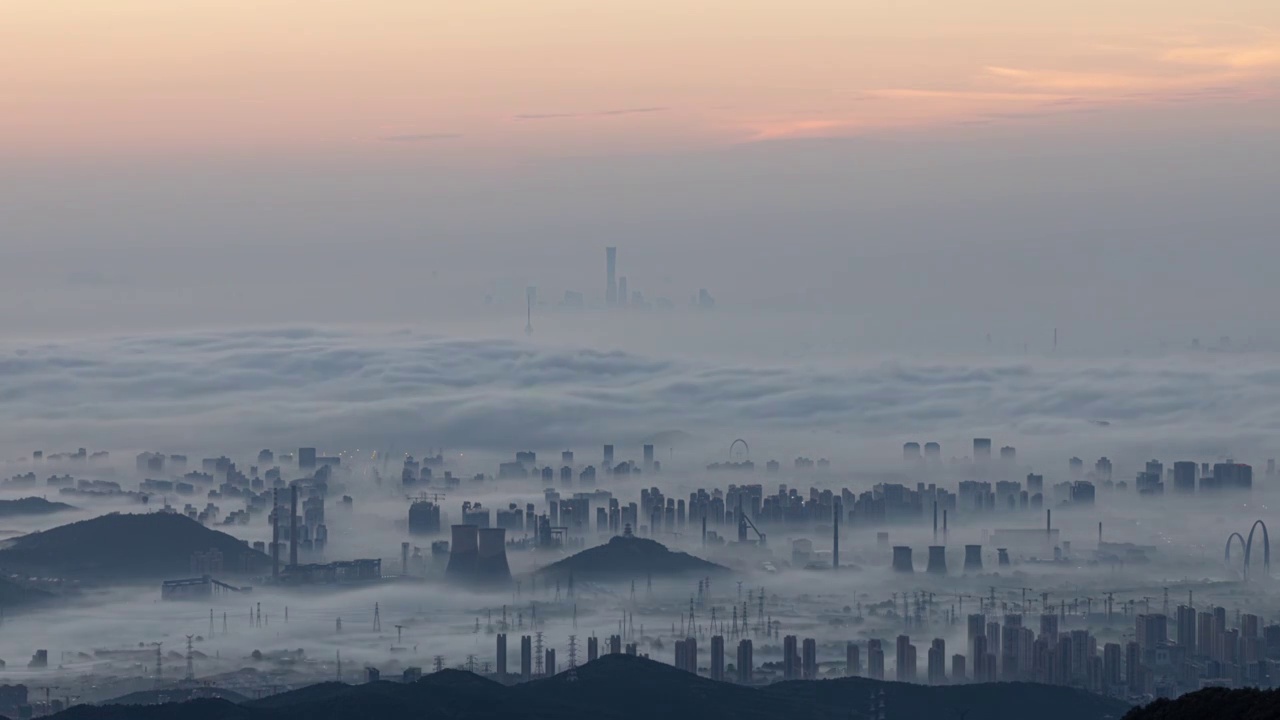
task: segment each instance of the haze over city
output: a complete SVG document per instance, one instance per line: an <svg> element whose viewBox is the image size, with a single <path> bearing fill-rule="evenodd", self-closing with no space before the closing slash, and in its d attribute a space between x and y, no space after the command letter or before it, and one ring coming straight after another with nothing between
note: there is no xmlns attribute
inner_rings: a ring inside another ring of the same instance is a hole
<svg viewBox="0 0 1280 720"><path fill-rule="evenodd" d="M651 685L691 717L734 709L740 718L1078 717L1203 717L1202 708L1280 707L1280 698L1232 693L1280 685L1280 615L1268 560L1280 447L1280 322L1273 311L1280 263L1280 4L1256 0L1015 3L651 2L160 2L156 0L16 0L0 20L0 661L0 717L137 717L190 717L192 699L225 716L264 718L451 715L529 717L596 712L620 720L660 713Z"/></svg>

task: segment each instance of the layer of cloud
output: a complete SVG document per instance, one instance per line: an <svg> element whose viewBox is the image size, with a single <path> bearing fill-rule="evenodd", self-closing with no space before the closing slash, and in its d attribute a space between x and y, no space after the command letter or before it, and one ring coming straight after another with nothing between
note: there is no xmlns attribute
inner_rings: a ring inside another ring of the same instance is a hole
<svg viewBox="0 0 1280 720"><path fill-rule="evenodd" d="M902 440L942 440L946 455L963 455L966 438L987 434L1042 455L1178 453L1204 460L1227 455L1259 461L1280 425L1280 376L1270 358L1243 356L1149 360L878 361L824 366L723 364L648 357L629 353L546 347L520 341L443 339L407 334L368 335L296 329L126 338L25 347L0 353L0 418L6 426L5 449L12 454L79 446L197 452L316 444L329 449L443 447L508 453L520 447L547 450L594 447L604 442L634 443L659 430L684 429L712 447L739 435L775 454L806 452L853 460L865 452L889 458Z"/></svg>
<svg viewBox="0 0 1280 720"><path fill-rule="evenodd" d="M386 136L379 139L388 142L403 142L407 143L424 142L429 142L458 139L463 135L456 133L415 133L413 134L402 134Z"/></svg>
<svg viewBox="0 0 1280 720"><path fill-rule="evenodd" d="M636 107L583 112L547 113L537 113L519 114L514 116L515 120L524 121L602 117L655 113L669 110L665 107Z"/></svg>

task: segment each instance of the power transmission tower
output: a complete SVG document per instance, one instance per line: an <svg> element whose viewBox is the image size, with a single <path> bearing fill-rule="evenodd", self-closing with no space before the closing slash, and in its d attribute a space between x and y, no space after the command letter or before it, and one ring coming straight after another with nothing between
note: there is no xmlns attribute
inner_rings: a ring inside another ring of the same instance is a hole
<svg viewBox="0 0 1280 720"><path fill-rule="evenodd" d="M186 635L186 678L189 682L194 680L194 666L193 662L194 658L193 653L193 635Z"/></svg>
<svg viewBox="0 0 1280 720"><path fill-rule="evenodd" d="M435 672L439 672L443 670L444 664L444 657L441 655L436 655L433 659L433 668Z"/></svg>
<svg viewBox="0 0 1280 720"><path fill-rule="evenodd" d="M404 626L398 624L394 626L397 631L397 645L401 644L402 632Z"/></svg>
<svg viewBox="0 0 1280 720"><path fill-rule="evenodd" d="M540 677L544 674L544 665L543 636L541 631L536 631L535 636L534 661L534 675Z"/></svg>
<svg viewBox="0 0 1280 720"><path fill-rule="evenodd" d="M569 635L569 646L568 650L569 664L570 671L576 668L577 660L577 650L576 635Z"/></svg>
<svg viewBox="0 0 1280 720"><path fill-rule="evenodd" d="M160 685L163 681L162 654L162 642L157 642L152 644L154 645L156 650L156 666L155 670L156 684Z"/></svg>
<svg viewBox="0 0 1280 720"><path fill-rule="evenodd" d="M373 632L380 632L382 628L381 624L380 611L379 603L375 603L375 608L373 620Z"/></svg>

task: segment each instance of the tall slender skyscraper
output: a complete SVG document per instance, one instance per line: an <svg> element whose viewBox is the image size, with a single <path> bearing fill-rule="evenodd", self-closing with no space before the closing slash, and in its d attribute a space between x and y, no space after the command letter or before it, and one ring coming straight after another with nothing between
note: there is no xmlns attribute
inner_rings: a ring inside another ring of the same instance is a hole
<svg viewBox="0 0 1280 720"><path fill-rule="evenodd" d="M616 305L618 300L617 293L616 268L616 247L610 246L606 248L607 279L606 290L606 302L608 306L612 306Z"/></svg>

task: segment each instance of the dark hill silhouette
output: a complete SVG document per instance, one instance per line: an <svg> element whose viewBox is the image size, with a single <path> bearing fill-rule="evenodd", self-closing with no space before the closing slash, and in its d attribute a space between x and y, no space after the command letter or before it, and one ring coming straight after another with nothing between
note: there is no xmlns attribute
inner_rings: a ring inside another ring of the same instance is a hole
<svg viewBox="0 0 1280 720"><path fill-rule="evenodd" d="M234 691L222 688L201 686L194 688L172 688L161 690L145 690L127 694L101 703L105 705L154 705L158 704L183 702L200 698L213 698L226 700L237 704L247 702L249 698Z"/></svg>
<svg viewBox="0 0 1280 720"><path fill-rule="evenodd" d="M1160 699L1146 706L1132 709L1123 719L1127 720L1274 720L1280 717L1280 690L1207 688L1172 699Z"/></svg>
<svg viewBox="0 0 1280 720"><path fill-rule="evenodd" d="M6 578L0 577L0 607L13 607L43 602L54 597L51 593L42 590L30 588Z"/></svg>
<svg viewBox="0 0 1280 720"><path fill-rule="evenodd" d="M1129 708L1128 704L1064 688L1027 684L993 684L935 688L854 678L838 680L779 683L758 689L711 681L644 658L610 655L578 668L573 678L566 672L554 677L509 687L460 671L443 671L411 684L382 682L360 685L322 684L239 705L220 700L202 700L158 706L76 707L54 716L58 720L435 720L556 720L579 717L595 720L652 720L656 718L733 718L737 720L854 720L867 717L868 700L883 690L887 714L895 720L932 720L956 717L966 710L969 717L1000 720L1118 720Z"/></svg>
<svg viewBox="0 0 1280 720"><path fill-rule="evenodd" d="M229 574L246 569L260 570L268 566L269 558L230 535L209 529L194 520L175 513L119 514L114 513L15 538L0 554L0 568L36 574L93 579L132 579L190 575L191 554L216 549L222 553L225 571Z"/></svg>
<svg viewBox="0 0 1280 720"><path fill-rule="evenodd" d="M648 574L658 576L715 574L728 571L725 567L682 552L674 552L654 540L636 537L614 536L608 543L587 549L538 570L538 574L559 577L567 577L572 574L579 579L634 578Z"/></svg>
<svg viewBox="0 0 1280 720"><path fill-rule="evenodd" d="M73 506L59 502L53 502L40 497L28 497L12 500L0 500L0 518L49 514L62 511L75 509Z"/></svg>

